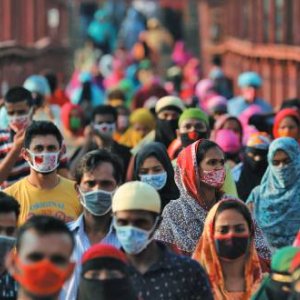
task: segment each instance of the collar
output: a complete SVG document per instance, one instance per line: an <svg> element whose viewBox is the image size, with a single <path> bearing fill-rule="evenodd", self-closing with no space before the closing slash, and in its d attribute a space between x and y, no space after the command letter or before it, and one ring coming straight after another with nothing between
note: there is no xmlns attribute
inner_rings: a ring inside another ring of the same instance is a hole
<svg viewBox="0 0 300 300"><path fill-rule="evenodd" d="M84 228L84 217L83 212L78 218L77 220L69 223L68 226L71 231L75 234L78 232L80 232L85 233ZM115 229L114 229L112 221L111 221L109 230L107 234L108 235L112 234L113 233Z"/></svg>

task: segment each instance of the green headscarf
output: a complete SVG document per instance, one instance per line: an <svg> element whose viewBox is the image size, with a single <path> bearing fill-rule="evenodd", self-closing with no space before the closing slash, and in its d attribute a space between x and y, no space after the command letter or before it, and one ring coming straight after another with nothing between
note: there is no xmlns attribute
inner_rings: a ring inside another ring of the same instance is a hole
<svg viewBox="0 0 300 300"><path fill-rule="evenodd" d="M205 122L206 126L207 124L207 129L209 126L209 120L207 114L202 111L201 109L197 108L187 108L189 109L185 109L181 115L178 122L179 126L184 121L190 119L196 119Z"/></svg>

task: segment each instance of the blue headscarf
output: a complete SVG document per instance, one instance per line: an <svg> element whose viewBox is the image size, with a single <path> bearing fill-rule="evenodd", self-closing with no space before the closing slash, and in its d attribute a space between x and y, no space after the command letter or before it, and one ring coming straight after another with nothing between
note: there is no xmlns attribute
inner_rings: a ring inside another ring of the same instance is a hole
<svg viewBox="0 0 300 300"><path fill-rule="evenodd" d="M254 204L254 217L266 236L270 245L275 248L279 248L284 246L291 245L300 227L300 149L298 144L294 139L287 137L279 138L272 142L269 149L268 158L268 162L269 166L262 179L261 184L252 191L247 201ZM284 167L274 166L272 162L275 154L278 150L284 151L289 157L291 162Z"/></svg>

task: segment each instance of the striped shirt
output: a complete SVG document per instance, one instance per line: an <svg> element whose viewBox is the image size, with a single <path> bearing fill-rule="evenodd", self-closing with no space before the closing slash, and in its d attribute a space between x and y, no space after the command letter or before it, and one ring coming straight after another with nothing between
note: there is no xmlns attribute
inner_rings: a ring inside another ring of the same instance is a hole
<svg viewBox="0 0 300 300"><path fill-rule="evenodd" d="M76 266L72 276L69 280L64 286L62 293L61 291L60 299L67 300L77 300L77 293L80 281L81 269L81 258L83 254L91 245L88 237L84 229L84 219L82 213L76 221L68 223L69 229L73 232L75 240L75 247L71 259L76 262ZM117 238L114 228L113 228L112 223L109 230L108 234L98 243L104 244L108 244L116 247L121 249L121 245Z"/></svg>
<svg viewBox="0 0 300 300"><path fill-rule="evenodd" d="M15 164L11 170L9 175L6 180L1 183L0 186L1 189L4 189L10 186L19 180L25 177L30 174L30 169L29 165L26 160L24 160L21 154ZM6 155L10 152L13 146L13 142L14 132L11 130L0 130L0 162L4 159ZM68 159L65 153L61 158L60 160L60 164L59 168L65 168L67 167L67 163Z"/></svg>

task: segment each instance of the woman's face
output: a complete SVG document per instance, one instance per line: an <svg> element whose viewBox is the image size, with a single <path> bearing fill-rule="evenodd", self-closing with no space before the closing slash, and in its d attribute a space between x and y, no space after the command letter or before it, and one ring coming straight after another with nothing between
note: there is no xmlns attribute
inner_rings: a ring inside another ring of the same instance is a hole
<svg viewBox="0 0 300 300"><path fill-rule="evenodd" d="M273 158L272 161L273 166L278 167L283 167L287 165L291 162L291 160L287 153L285 151L281 150L277 150L275 153Z"/></svg>
<svg viewBox="0 0 300 300"><path fill-rule="evenodd" d="M228 129L233 131L234 132L241 138L241 131L239 123L235 120L234 119L230 119L226 121L223 126L222 129Z"/></svg>
<svg viewBox="0 0 300 300"><path fill-rule="evenodd" d="M153 175L161 173L165 171L164 167L163 166L155 156L149 156L149 157L145 159L139 170L139 175Z"/></svg>
<svg viewBox="0 0 300 300"><path fill-rule="evenodd" d="M298 140L300 135L300 132L299 127L295 120L291 117L286 117L280 122L278 130L278 135L281 137L290 137Z"/></svg>
<svg viewBox="0 0 300 300"><path fill-rule="evenodd" d="M220 236L224 235L233 234L237 235L246 234L250 235L250 230L247 222L242 214L235 209L228 209L223 211L216 217L214 229L214 234Z"/></svg>
<svg viewBox="0 0 300 300"><path fill-rule="evenodd" d="M141 135L141 137L145 137L150 131L149 127L144 125L140 123L134 123L133 125L133 129Z"/></svg>
<svg viewBox="0 0 300 300"><path fill-rule="evenodd" d="M225 160L224 153L217 147L212 147L214 148L210 148L206 153L203 159L200 163L200 178L203 174L203 170L207 171L218 170L224 168Z"/></svg>

